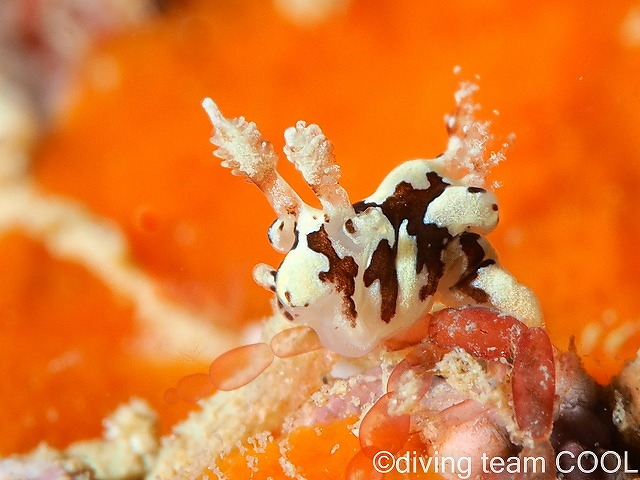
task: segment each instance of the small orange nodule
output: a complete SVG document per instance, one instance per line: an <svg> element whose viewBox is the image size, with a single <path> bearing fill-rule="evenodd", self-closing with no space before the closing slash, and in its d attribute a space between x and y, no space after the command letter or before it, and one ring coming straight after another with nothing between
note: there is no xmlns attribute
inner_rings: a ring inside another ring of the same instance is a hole
<svg viewBox="0 0 640 480"><path fill-rule="evenodd" d="M323 347L315 331L309 327L305 326L300 326L287 329L280 332L273 337L270 343L271 348L275 355L282 359L317 350Z"/></svg>
<svg viewBox="0 0 640 480"><path fill-rule="evenodd" d="M401 387L402 378L405 373L410 370L413 370L416 375L420 377L421 385L418 395L423 395L427 394L431 386L433 376L432 371L432 366L427 365L413 364L409 359L405 359L396 365L388 379L386 391L389 393L398 391Z"/></svg>
<svg viewBox="0 0 640 480"><path fill-rule="evenodd" d="M140 232L149 234L156 233L161 226L162 221L161 219L161 215L156 209L149 207L140 207L135 212L134 219L134 223Z"/></svg>
<svg viewBox="0 0 640 480"><path fill-rule="evenodd" d="M182 377L178 382L176 387L167 389L164 394L164 401L171 404L181 401L189 403L194 403L213 394L216 390L212 383L209 375L204 373L194 373Z"/></svg>
<svg viewBox="0 0 640 480"><path fill-rule="evenodd" d="M264 371L272 362L274 358L273 352L268 344L262 343L256 343L235 348L217 357L210 365L209 374L210 380L214 388L225 391L233 390L241 387L249 383Z"/></svg>
<svg viewBox="0 0 640 480"><path fill-rule="evenodd" d="M364 452L360 451L354 455L347 465L345 473L345 480L379 480L383 479L384 475L378 471L375 468L371 458L363 453Z"/></svg>
<svg viewBox="0 0 640 480"><path fill-rule="evenodd" d="M361 422L359 434L360 444L363 453L371 458L377 453L382 450L394 453L398 452L404 445L409 437L410 429L410 416L406 414L396 416L389 413L389 403L392 397L393 391L382 396L367 413Z"/></svg>
<svg viewBox="0 0 640 480"><path fill-rule="evenodd" d="M171 387L166 390L163 395L163 399L165 403L172 404L178 403L181 399L180 393L176 387Z"/></svg>

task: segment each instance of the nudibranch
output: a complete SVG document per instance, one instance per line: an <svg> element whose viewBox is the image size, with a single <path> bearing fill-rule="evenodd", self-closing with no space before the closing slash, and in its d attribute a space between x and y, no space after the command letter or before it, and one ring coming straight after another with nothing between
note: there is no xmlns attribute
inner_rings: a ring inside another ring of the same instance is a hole
<svg viewBox="0 0 640 480"><path fill-rule="evenodd" d="M501 266L485 235L493 230L498 222L498 204L495 195L485 188L482 156L484 151L482 124L472 121L473 106L467 100L473 89L469 88L466 95L459 95L457 113L446 118L449 140L446 151L434 159L418 159L404 162L390 172L371 196L352 204L346 191L339 183L340 168L334 159L333 147L317 125L300 122L286 130L284 153L299 171L321 203L322 210L306 204L276 170L277 156L272 145L262 137L255 124L242 118L227 120L211 99L204 99L203 106L215 127L212 140L223 166L257 186L266 196L278 217L267 233L275 250L286 254L278 269L260 263L254 270L254 278L261 285L275 293L278 306L287 320L314 328L325 348L345 356L361 357L386 340L407 329L430 312L435 302L451 308L469 305L490 306L519 320L530 328L542 325L541 310L535 295Z"/></svg>
<svg viewBox="0 0 640 480"><path fill-rule="evenodd" d="M284 438L297 427L345 420L356 414L359 448L345 466L344 479L382 478L372 462L380 452L397 454L410 444L419 445L427 454L468 455L478 473L485 455L541 459L548 468L515 478L555 479L554 447L574 448L578 418L574 416L577 395L593 387L574 354L556 351L544 327L540 306L534 294L502 267L485 236L498 225L498 200L487 187L486 174L501 154L486 155L488 124L473 120L475 106L469 99L475 88L466 84L456 96L457 112L445 118L449 139L446 150L436 158L405 161L390 172L372 195L354 204L339 183L340 169L334 159L332 146L318 126L300 122L285 131L285 155L300 172L322 205L317 209L305 203L276 170L277 155L253 123L241 118L227 120L210 98L202 102L214 126L213 142L223 165L257 186L266 196L278 216L267 235L274 248L286 255L277 269L260 263L253 271L257 282L274 293L278 313L269 322L277 331L265 331L264 342L237 347L212 361L208 374L198 373L185 377L164 396L170 401L192 401L216 391L232 391L246 386L253 395L284 377L281 367L314 358L314 350L327 362L325 373L307 376L320 389L295 409L281 412ZM366 358L348 363L363 370L341 381L329 370L339 356ZM594 394L579 411L595 408ZM287 451L288 437L278 441L280 452ZM248 385L264 373L262 387ZM606 423L592 415L596 430ZM282 328L287 318L293 326ZM293 478L293 470L282 467ZM557 431L553 420L560 418ZM459 478L452 473L444 478Z"/></svg>

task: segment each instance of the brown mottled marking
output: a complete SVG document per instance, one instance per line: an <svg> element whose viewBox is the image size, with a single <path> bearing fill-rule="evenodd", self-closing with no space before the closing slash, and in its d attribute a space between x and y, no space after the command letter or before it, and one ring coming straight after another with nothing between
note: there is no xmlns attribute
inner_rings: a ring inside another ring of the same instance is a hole
<svg viewBox="0 0 640 480"><path fill-rule="evenodd" d="M424 301L428 296L432 295L435 291L432 285L428 283L427 284L422 286L419 291L419 297L421 301Z"/></svg>
<svg viewBox="0 0 640 480"><path fill-rule="evenodd" d="M486 193L487 191L486 189L479 187L475 187L471 186L473 187L468 187L467 190L468 192L473 194L476 193ZM494 203L494 204L490 205L493 211L498 211L498 205Z"/></svg>
<svg viewBox="0 0 640 480"><path fill-rule="evenodd" d="M367 289L376 279L380 279L381 307L381 318L385 323L389 323L392 317L395 315L398 292L398 284L395 266L395 254L394 249L390 246L388 241L384 239L378 245L371 258L369 265L364 273L363 280ZM393 268L388 267L393 264Z"/></svg>
<svg viewBox="0 0 640 480"><path fill-rule="evenodd" d="M337 291L343 294L344 301L344 314L350 321L352 327L355 327L355 321L357 317L357 313L353 296L355 292L355 278L358 273L358 266L353 257L349 256L342 258L338 256L323 225L320 229L307 235L307 242L309 249L323 255L328 259L329 265L329 270L325 272L320 272L319 279L323 282L329 282L334 284Z"/></svg>
<svg viewBox="0 0 640 480"><path fill-rule="evenodd" d="M293 321L293 315L289 312L286 309L284 305L278 297L277 300L277 305L278 307L282 312L285 317L286 318L290 321Z"/></svg>
<svg viewBox="0 0 640 480"><path fill-rule="evenodd" d="M275 285L277 276L277 272L276 270L272 270L269 272L273 279L273 284L269 286L269 290L275 293L276 291Z"/></svg>
<svg viewBox="0 0 640 480"><path fill-rule="evenodd" d="M345 228L348 233L353 234L354 234L356 230L353 224L353 223L352 219L348 219L345 223Z"/></svg>
<svg viewBox="0 0 640 480"><path fill-rule="evenodd" d="M402 182L397 185L393 195L388 197L380 206L372 203L360 202L353 206L358 214L371 206L378 206L394 227L396 240L398 238L401 224L407 222L407 233L415 237L417 246L416 273L420 274L425 267L427 274L427 284L420 289L420 301L435 293L440 279L444 273L444 265L441 254L452 237L447 228L422 222L428 206L433 200L442 194L449 184L442 179L435 171L426 173L429 184L428 189L417 189L407 182ZM366 287L379 278L382 301L381 314L382 320L388 323L395 314L399 289L396 269L397 241L391 246L384 240L379 243L365 272Z"/></svg>
<svg viewBox="0 0 640 480"><path fill-rule="evenodd" d="M495 264L495 260L485 258L486 252L480 244L478 240L480 236L474 233L463 233L460 238L460 244L463 252L467 258L467 266L459 281L452 287L464 293L480 304L485 304L489 302L489 296L485 291L471 285L473 281L477 278L478 270L489 265Z"/></svg>

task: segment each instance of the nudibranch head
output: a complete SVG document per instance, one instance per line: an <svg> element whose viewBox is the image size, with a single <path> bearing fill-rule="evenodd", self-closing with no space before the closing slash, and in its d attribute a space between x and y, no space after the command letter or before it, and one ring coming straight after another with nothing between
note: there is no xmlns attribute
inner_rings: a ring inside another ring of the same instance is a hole
<svg viewBox="0 0 640 480"><path fill-rule="evenodd" d="M531 324L540 324L540 311L534 296L500 267L493 251L483 236L494 228L498 221L498 206L494 194L485 188L482 175L472 167L484 153L476 138L469 140L467 136L482 129L483 124L473 123L463 96L456 115L448 119L449 146L443 154L432 160L421 159L404 162L389 173L372 196L352 205L347 193L339 184L340 168L334 159L332 146L318 126L300 122L285 131L285 155L300 172L320 201L321 210L307 205L276 171L277 157L270 143L264 139L254 124L242 119L227 120L209 98L202 103L216 129L211 142L219 147L215 153L234 174L243 176L263 191L278 217L269 230L269 240L275 249L286 254L278 269L260 263L254 270L255 281L276 293L278 307L288 320L313 327L325 347L346 356L362 356L386 339L411 325L430 311L435 299L449 306L469 304L490 304Z"/></svg>

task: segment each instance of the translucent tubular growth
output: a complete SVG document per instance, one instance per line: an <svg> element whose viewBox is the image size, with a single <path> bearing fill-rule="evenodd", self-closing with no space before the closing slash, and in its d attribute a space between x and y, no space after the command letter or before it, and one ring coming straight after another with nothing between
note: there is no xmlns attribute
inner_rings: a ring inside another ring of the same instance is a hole
<svg viewBox="0 0 640 480"><path fill-rule="evenodd" d="M222 159L221 165L232 170L232 174L245 177L248 181L256 185L265 195L280 219L288 216L297 216L303 203L296 193L277 172L276 167L278 157L271 144L262 135L253 122L248 122L242 117L229 120L223 116L218 107L210 98L206 98L202 104L212 123L215 130L210 142L219 148L213 154Z"/></svg>
<svg viewBox="0 0 640 480"><path fill-rule="evenodd" d="M343 220L355 215L346 190L338 184L341 173L339 165L335 161L333 153L333 145L327 139L318 126L314 124L307 126L305 122L299 120L295 127L288 128L285 132L285 144L284 151L288 159L298 169L321 202L323 209L330 218L337 217Z"/></svg>

